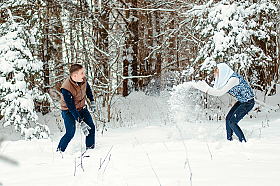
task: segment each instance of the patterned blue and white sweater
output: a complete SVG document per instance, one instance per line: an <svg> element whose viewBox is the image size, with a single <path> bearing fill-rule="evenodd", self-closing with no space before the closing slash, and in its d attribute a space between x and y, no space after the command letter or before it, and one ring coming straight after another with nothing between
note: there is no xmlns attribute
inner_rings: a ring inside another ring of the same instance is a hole
<svg viewBox="0 0 280 186"><path fill-rule="evenodd" d="M254 94L250 86L242 76L236 73L235 73L230 77L238 77L239 79L239 84L233 87L228 91L231 95L235 96L238 101L242 103L246 102L254 98Z"/></svg>

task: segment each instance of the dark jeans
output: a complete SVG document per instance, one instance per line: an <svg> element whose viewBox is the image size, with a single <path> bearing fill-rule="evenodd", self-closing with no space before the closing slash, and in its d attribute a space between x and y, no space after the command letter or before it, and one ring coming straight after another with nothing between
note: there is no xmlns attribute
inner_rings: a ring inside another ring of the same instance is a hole
<svg viewBox="0 0 280 186"><path fill-rule="evenodd" d="M236 134L239 139L240 142L244 141L246 142L245 136L239 126L237 125L240 120L253 108L255 103L254 99L252 99L248 101L243 103L239 102L240 101L236 102L229 112L226 118L226 124L227 138L228 140L232 140L233 131Z"/></svg>
<svg viewBox="0 0 280 186"><path fill-rule="evenodd" d="M64 136L61 139L57 148L63 152L64 152L69 143L74 136L76 128L75 122L76 124L76 122L73 116L69 110L62 110L62 118L64 119L65 129L66 127L66 132ZM85 122L86 123L91 127L91 130L89 130L89 134L86 138L86 147L89 148L94 148L95 142L95 127L91 116L89 112L86 107L79 111L79 113Z"/></svg>

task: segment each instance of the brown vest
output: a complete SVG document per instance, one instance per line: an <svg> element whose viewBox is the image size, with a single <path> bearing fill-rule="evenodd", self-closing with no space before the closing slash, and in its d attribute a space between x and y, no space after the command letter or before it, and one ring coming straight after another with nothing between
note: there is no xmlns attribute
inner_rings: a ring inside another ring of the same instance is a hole
<svg viewBox="0 0 280 186"><path fill-rule="evenodd" d="M78 111L82 109L84 107L86 99L86 93L87 83L85 77L83 81L83 82L79 83L81 84L79 85L73 81L69 76L64 82L61 87L62 88L68 90L73 95L75 103L76 108ZM68 108L63 97L63 95L61 95L61 109L64 110L68 110Z"/></svg>

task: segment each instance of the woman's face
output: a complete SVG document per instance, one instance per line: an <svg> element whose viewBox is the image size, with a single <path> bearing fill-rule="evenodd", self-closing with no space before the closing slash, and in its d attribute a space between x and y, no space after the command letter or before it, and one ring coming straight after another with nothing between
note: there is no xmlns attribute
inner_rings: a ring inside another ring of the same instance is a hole
<svg viewBox="0 0 280 186"><path fill-rule="evenodd" d="M216 66L214 73L214 77L215 77L219 76L219 70Z"/></svg>

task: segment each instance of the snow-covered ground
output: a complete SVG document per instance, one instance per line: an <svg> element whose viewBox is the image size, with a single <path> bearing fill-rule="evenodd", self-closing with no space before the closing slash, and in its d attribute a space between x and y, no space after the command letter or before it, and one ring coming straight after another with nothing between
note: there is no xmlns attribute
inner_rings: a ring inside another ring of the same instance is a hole
<svg viewBox="0 0 280 186"><path fill-rule="evenodd" d="M132 121L124 120L123 127L110 127L102 136L100 129L96 134L97 147L87 152L90 157L78 158L84 148L84 137L79 128L74 138L70 143L62 158L60 154L55 151L60 138L63 134L58 129L55 123L57 118L50 115L42 119L42 123L46 122L52 131L50 139L26 141L16 139L4 129L0 129L1 134L6 136L7 141L3 142L0 148L0 154L11 158L19 162L19 166L14 166L0 161L0 182L5 186L19 185L24 186L37 185L35 186L63 185L90 186L94 185L101 186L105 185L116 186L154 186L158 185L167 186L187 185L200 186L227 186L244 185L248 186L279 185L280 181L280 120L279 111L261 112L251 119L248 115L239 123L248 141L247 143L239 143L236 137L231 143L225 139L225 126L224 121L202 121L196 124L187 122L181 123L172 123L172 119L169 119L166 99L148 97L141 93L134 93L126 100L130 99L130 111L136 112L129 116ZM274 106L280 102L279 96L274 96L266 103ZM80 165L82 160L83 170ZM193 129L192 125L198 126ZM135 126L137 122L141 124ZM193 131L193 135L188 135ZM140 102L141 107L137 106Z"/></svg>

